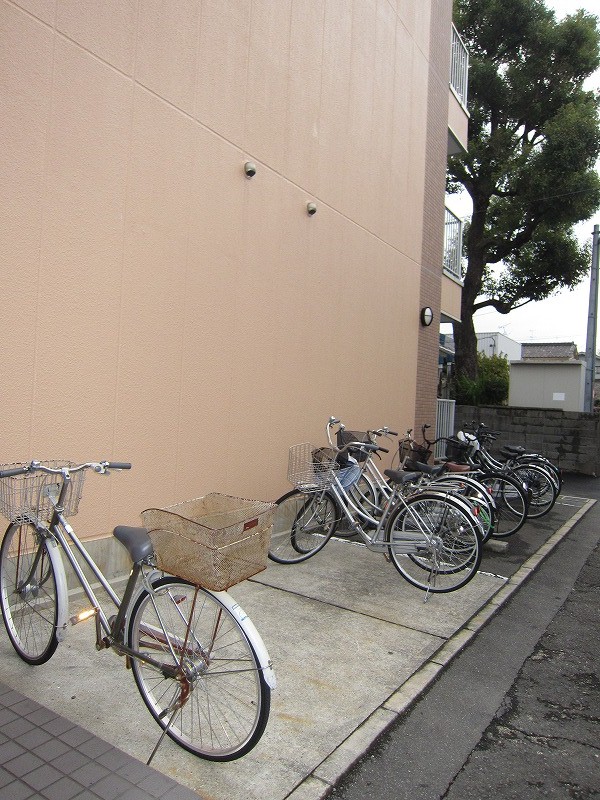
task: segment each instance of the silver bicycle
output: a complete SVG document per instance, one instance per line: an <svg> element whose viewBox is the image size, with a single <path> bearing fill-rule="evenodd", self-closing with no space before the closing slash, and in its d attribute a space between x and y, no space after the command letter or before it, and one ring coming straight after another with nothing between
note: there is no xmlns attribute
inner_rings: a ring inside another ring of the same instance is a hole
<svg viewBox="0 0 600 800"><path fill-rule="evenodd" d="M273 668L262 640L249 618L226 591L215 590L157 568L158 536L173 532L174 524L163 524L161 530L122 526L115 528L114 535L128 551L133 567L120 599L66 519L77 512L86 473L106 474L112 470L130 469L130 464L103 461L78 464L34 461L29 464L9 465L0 470L0 511L11 520L0 545L0 605L8 636L18 655L29 664L40 665L47 661L67 634L68 627L90 617L95 620L97 650L108 648L125 657L144 702L163 732L148 760L149 764L165 734L187 751L207 760L225 761L241 757L254 747L264 731L269 715L271 690L276 686ZM259 532L263 538L265 564L273 505L241 500L228 510L243 534L243 543ZM66 557L91 607L78 615L70 616L66 574L61 554ZM81 566L85 563L113 603L116 612L109 615L101 605ZM224 579L229 586L241 579L239 574ZM187 549L187 561L194 563L194 553ZM259 571L254 558L252 570Z"/></svg>
<svg viewBox="0 0 600 800"><path fill-rule="evenodd" d="M331 439L331 429L340 422L332 416L327 425L329 448L316 448L308 443L290 448L288 479L297 487L277 500L269 554L271 560L284 564L298 563L312 557L324 547L335 532L339 519L343 518L353 532L371 551L382 553L409 583L427 592L443 593L456 590L467 584L477 572L482 558L482 529L469 504L458 496L443 490L424 491L404 497L400 486L406 478L398 473L388 477L392 490L377 517L352 496L352 488L360 478L361 470L357 463L347 456L349 449L367 454L383 448L371 442L352 442L342 447L335 446Z"/></svg>

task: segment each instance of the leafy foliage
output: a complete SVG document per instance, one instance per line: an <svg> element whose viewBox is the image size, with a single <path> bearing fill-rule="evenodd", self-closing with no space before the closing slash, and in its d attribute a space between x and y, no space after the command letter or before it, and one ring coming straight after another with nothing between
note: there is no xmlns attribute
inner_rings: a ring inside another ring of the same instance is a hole
<svg viewBox="0 0 600 800"><path fill-rule="evenodd" d="M505 357L496 355L488 356L480 352L476 355L478 359L478 374L475 379L471 379L462 374L457 377L455 389L457 403L468 405L501 405L507 403L509 392L509 364Z"/></svg>
<svg viewBox="0 0 600 800"><path fill-rule="evenodd" d="M559 22L541 0L454 0L454 19L470 53L469 94L469 152L449 159L448 191L467 190L473 202L473 216L465 234L466 268L460 324L455 325L458 373L475 379L477 373L476 342L472 319L474 312L488 306L503 314L532 301L544 299L559 289L577 285L589 271L590 247L578 244L572 226L591 217L600 204L600 178L595 166L600 153L600 96L583 88L583 81L600 65L600 36L597 17L580 10Z"/></svg>

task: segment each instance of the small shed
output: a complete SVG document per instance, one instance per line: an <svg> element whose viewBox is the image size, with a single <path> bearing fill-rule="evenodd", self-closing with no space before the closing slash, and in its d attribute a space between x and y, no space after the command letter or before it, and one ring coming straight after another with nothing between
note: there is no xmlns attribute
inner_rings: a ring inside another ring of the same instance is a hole
<svg viewBox="0 0 600 800"><path fill-rule="evenodd" d="M542 358L510 362L509 406L555 409L579 412L584 411L585 364L578 360L546 360Z"/></svg>

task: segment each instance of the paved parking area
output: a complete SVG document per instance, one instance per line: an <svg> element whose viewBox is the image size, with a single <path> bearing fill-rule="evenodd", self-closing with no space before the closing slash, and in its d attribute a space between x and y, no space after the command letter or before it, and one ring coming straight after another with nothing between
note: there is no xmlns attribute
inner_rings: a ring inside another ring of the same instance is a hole
<svg viewBox="0 0 600 800"><path fill-rule="evenodd" d="M165 739L150 767L144 765L158 738L159 729L148 714L121 659L109 652L95 650L93 626L76 625L47 664L30 668L16 657L3 630L0 634L0 800L36 797L57 800L164 798L183 800L201 797L217 800L316 800L323 797L340 776L427 687L592 505L592 501L565 495L546 519L528 525L512 539L507 554L487 553L477 578L457 593L433 596L425 603L423 593L403 582L391 563L355 544L334 540L314 558L300 565L275 565L231 591L261 632L275 665L278 681L267 731L255 749L243 759L223 764L200 761Z"/></svg>

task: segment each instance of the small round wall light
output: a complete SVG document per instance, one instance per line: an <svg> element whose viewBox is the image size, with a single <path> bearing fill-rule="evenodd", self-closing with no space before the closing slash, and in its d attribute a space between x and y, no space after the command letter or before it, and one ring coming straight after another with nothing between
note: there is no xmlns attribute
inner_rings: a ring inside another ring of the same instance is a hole
<svg viewBox="0 0 600 800"><path fill-rule="evenodd" d="M245 174L247 178L253 178L256 173L256 167L255 163L249 161L245 163L244 168Z"/></svg>
<svg viewBox="0 0 600 800"><path fill-rule="evenodd" d="M317 211L317 207L315 203L309 202L306 207L308 215L310 216L314 215Z"/></svg>
<svg viewBox="0 0 600 800"><path fill-rule="evenodd" d="M421 309L420 314L420 320L422 325L426 327L430 326L433 320L433 310L428 306Z"/></svg>

